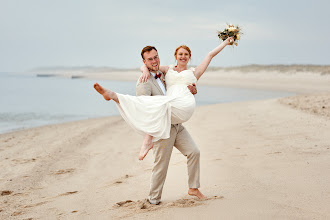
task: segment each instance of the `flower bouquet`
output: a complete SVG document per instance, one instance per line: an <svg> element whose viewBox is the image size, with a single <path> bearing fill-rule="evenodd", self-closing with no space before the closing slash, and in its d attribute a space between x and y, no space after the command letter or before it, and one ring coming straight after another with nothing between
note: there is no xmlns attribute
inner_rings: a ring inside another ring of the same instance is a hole
<svg viewBox="0 0 330 220"><path fill-rule="evenodd" d="M227 24L225 30L221 32L222 31L218 31L218 37L222 40L224 41L225 40L229 37L233 37L234 38L234 42L230 45L235 44L237 47L237 40L240 40L241 30L242 29L238 26L234 26L233 24Z"/></svg>

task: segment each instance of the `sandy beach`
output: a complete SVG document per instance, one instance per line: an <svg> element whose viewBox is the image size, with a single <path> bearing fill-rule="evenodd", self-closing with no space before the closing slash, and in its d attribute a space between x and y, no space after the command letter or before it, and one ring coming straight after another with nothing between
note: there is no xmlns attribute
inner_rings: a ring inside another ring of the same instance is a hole
<svg viewBox="0 0 330 220"><path fill-rule="evenodd" d="M253 88L295 92L296 96L277 99L213 105L197 107L193 116L185 125L193 137L201 151L201 190L209 199L200 200L187 195L187 181L186 158L174 148L160 206L151 205L144 201L148 194L153 159L152 152L141 162L138 156L143 137L137 134L119 117L110 117L86 120L23 130L0 135L0 219L330 219L330 132L330 74L313 70L290 69L284 72L279 69L263 69L256 71L248 71L237 68L232 70L210 70L200 79L199 85L227 86L242 88ZM140 74L135 70L92 73L57 73L62 77L77 76L96 79L136 80Z"/></svg>

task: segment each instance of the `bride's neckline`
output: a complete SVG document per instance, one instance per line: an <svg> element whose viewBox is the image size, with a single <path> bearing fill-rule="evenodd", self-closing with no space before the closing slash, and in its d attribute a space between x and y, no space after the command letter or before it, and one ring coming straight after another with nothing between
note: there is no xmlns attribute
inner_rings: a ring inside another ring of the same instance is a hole
<svg viewBox="0 0 330 220"><path fill-rule="evenodd" d="M178 73L182 72L187 70L189 69L180 70L182 71L178 72L175 68L177 68L177 66L175 66L171 69L174 69L172 70Z"/></svg>

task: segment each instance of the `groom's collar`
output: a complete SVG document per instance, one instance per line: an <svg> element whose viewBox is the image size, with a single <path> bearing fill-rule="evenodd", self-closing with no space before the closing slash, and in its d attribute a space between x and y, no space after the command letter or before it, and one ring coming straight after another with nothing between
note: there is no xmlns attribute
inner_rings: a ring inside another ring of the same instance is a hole
<svg viewBox="0 0 330 220"><path fill-rule="evenodd" d="M161 72L157 71L157 73L152 72L150 71L151 74L155 77L156 74Z"/></svg>

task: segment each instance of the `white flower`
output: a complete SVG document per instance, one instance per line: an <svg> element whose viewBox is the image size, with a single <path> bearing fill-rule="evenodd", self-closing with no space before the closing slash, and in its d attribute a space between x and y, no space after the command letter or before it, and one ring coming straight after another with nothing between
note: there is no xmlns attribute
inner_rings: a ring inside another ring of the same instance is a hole
<svg viewBox="0 0 330 220"><path fill-rule="evenodd" d="M238 30L234 27L229 27L228 30L231 31L235 31Z"/></svg>

